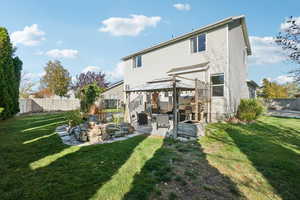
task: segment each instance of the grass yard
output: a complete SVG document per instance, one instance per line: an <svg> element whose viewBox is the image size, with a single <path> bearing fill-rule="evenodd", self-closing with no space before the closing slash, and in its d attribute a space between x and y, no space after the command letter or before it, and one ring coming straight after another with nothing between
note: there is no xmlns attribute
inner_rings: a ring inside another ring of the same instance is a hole
<svg viewBox="0 0 300 200"><path fill-rule="evenodd" d="M279 199L300 199L300 120L270 117L263 117L256 123L245 125L234 125L222 123L212 124L207 127L209 135L196 142L181 143L163 139L144 136L139 136L131 139L110 144L88 146L84 147L72 147L62 144L59 137L54 133L55 126L65 123L62 114L52 114L21 117L0 122L0 199L89 199L114 200L123 199L128 200L135 199L139 200L148 199Z"/></svg>

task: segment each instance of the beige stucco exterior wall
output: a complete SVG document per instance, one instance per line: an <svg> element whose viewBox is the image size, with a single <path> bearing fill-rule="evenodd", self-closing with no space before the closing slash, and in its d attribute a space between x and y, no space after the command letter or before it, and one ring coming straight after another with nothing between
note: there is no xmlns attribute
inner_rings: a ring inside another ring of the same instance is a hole
<svg viewBox="0 0 300 200"><path fill-rule="evenodd" d="M247 57L246 44L244 39L242 30L241 25L237 22L229 24L229 36L228 34L229 42L229 78L230 79L229 86L229 102L228 113L235 113L240 102L240 99L245 98L249 98L249 93L247 83Z"/></svg>
<svg viewBox="0 0 300 200"><path fill-rule="evenodd" d="M138 68L133 68L133 59L131 59L124 61L125 68L124 75L124 86L135 87L157 78L162 78L167 77L167 71L173 68L178 67L194 65L206 62L209 62L209 68L206 72L202 72L185 75L184 76L191 78L196 78L210 83L210 75L218 73L224 73L225 77L224 92L224 97L212 97L211 110L213 120L214 119L224 116L224 113L233 112L236 105L233 105L234 99L234 95L238 95L238 102L242 95L240 94L244 89L239 88L242 82L246 82L246 74L244 69L238 69L235 71L236 68L243 68L246 66L241 63L242 59L242 49L245 49L245 45L240 27L229 31L228 25L223 26L208 32L206 32L206 52L191 53L190 43L190 39L186 39L175 43L165 47L160 48L144 54L142 54L142 67ZM132 94L130 98L132 101L138 94ZM182 80L187 83L191 83L192 82Z"/></svg>
<svg viewBox="0 0 300 200"><path fill-rule="evenodd" d="M209 67L210 65L209 73L217 73L224 72L226 67L226 62L227 50L226 46L227 42L226 32L228 27L224 26L216 30L209 32L207 32L206 45L207 50L205 52L191 53L190 46L190 40L186 39L170 45L147 53L142 55L142 67L138 68L133 68L133 59L125 60L124 83L125 85L129 85L132 87L145 83L154 79L159 78L167 77L167 71L175 67L179 67L193 65L210 61ZM199 77L201 73L195 74L189 76ZM204 78L204 75L201 77Z"/></svg>

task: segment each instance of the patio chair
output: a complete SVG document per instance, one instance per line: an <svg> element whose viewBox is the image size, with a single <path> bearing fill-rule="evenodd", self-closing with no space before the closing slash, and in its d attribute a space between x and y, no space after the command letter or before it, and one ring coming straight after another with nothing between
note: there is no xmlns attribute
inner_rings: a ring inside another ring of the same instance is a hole
<svg viewBox="0 0 300 200"><path fill-rule="evenodd" d="M156 119L157 125L157 129L160 128L168 128L168 129L170 128L169 117L168 115L164 114L161 114L157 115Z"/></svg>
<svg viewBox="0 0 300 200"><path fill-rule="evenodd" d="M147 125L148 123L148 117L146 113L142 112L141 113L137 113L137 119L138 125Z"/></svg>

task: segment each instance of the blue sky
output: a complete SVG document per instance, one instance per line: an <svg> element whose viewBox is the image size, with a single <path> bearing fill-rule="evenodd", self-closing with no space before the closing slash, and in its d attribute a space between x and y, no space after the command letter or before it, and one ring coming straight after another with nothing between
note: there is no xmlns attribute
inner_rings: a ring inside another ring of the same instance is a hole
<svg viewBox="0 0 300 200"><path fill-rule="evenodd" d="M262 78L267 77L282 83L290 80L286 73L296 66L286 62L279 48L272 44L271 37L275 36L280 30L280 26L286 16L299 16L300 2L296 0L277 1L265 0L256 1L212 0L206 1L202 0L188 1L157 0L149 1L136 0L100 1L73 1L69 0L61 1L56 0L48 1L29 0L23 1L11 0L6 2L1 0L0 25L6 27L18 49L17 54L24 62L24 71L34 80L38 80L47 61L58 58L73 76L85 70L102 70L108 74L112 82L122 78L122 68L120 64L120 58L133 52L172 38L172 35L177 36L226 17L245 14L254 55L249 58L249 78L259 82Z"/></svg>

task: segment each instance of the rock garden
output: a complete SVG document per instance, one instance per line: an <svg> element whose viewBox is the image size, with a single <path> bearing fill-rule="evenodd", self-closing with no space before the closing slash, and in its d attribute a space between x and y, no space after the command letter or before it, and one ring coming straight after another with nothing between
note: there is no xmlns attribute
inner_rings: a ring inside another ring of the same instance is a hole
<svg viewBox="0 0 300 200"><path fill-rule="evenodd" d="M61 138L64 143L70 145L84 145L105 143L109 143L115 141L123 140L140 134L141 133L136 133L134 127L128 123L124 122L116 122L119 120L115 120L111 122L106 122L100 121L96 115L89 115L86 119L82 119L80 124L69 121L69 124L63 125L56 128L56 132ZM67 114L71 115L78 115L79 118L81 114L79 111L72 111L72 113Z"/></svg>
<svg viewBox="0 0 300 200"><path fill-rule="evenodd" d="M109 143L114 141L123 140L140 134L142 133L136 133L133 126L128 123L123 122L123 117L121 113L115 114L106 112L102 105L103 105L99 99L101 93L101 89L95 84L90 84L80 90L78 95L81 101L81 105L80 110L69 111L65 114L65 118L68 124L63 125L56 128L56 132L61 138L64 143L70 145L86 145L104 143Z"/></svg>

